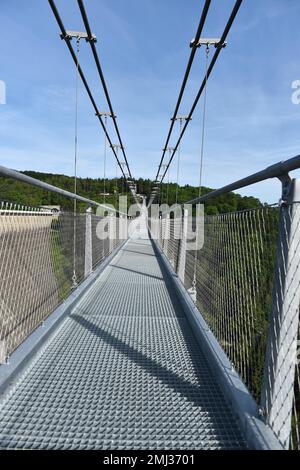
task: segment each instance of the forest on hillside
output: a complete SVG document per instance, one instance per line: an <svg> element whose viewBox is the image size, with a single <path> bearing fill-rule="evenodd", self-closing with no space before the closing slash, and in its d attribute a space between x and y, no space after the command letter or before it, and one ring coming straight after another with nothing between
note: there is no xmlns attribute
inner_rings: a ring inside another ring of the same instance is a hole
<svg viewBox="0 0 300 470"><path fill-rule="evenodd" d="M1 175L0 180L0 200L28 206L53 205L60 205L63 210L71 210L73 206L72 200L65 197L28 184L19 182ZM124 178L115 179L117 178L104 180L100 178L77 178L77 193L80 195L101 203L105 198L105 202L118 207L118 196L128 194L128 203L130 199ZM205 204L205 212L209 215L238 211L261 207L262 203L256 197L247 197L231 192L209 200ZM69 176L58 174L44 173L32 171L24 171L23 173L34 178L69 191L74 192L74 178ZM160 193L158 198L158 202L163 203L174 204L176 200L176 189L177 185L173 183L162 184ZM178 203L185 202L198 196L199 188L188 185L178 187ZM152 180L139 178L135 182L137 186L137 193L145 195L149 197L153 184ZM205 194L213 190L211 188L203 187L200 194ZM85 204L78 204L79 210L85 210ZM102 195L106 192L106 196Z"/></svg>

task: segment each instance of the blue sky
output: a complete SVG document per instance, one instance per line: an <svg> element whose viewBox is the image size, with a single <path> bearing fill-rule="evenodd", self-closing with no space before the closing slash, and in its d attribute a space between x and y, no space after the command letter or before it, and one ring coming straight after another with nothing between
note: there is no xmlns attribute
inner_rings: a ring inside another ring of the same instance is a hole
<svg viewBox="0 0 300 470"><path fill-rule="evenodd" d="M300 154L300 106L292 103L292 82L300 78L300 61L298 52L300 5L299 0L244 0L228 39L228 47L223 50L209 81L204 159L203 184L215 188L259 170L277 161ZM189 42L194 37L204 0L86 0L85 4L92 29L98 39L97 47L133 175L154 178L190 51ZM7 89L7 105L0 105L0 164L13 168L72 174L74 153L74 115L75 69L65 45L59 38L58 27L46 0L2 0L0 8L1 39L0 46L1 67L0 79L5 81ZM101 177L103 173L103 137L86 94L81 86L79 108L79 154L78 171L81 176ZM201 101L182 143L182 160L179 183L197 184L201 137L202 101ZM212 0L212 5L203 36L215 37L220 36L235 0ZM199 49L186 93L179 114L187 114L203 77L204 69L204 50ZM81 43L81 62L102 111L107 108L88 44ZM67 29L83 30L76 0L57 0L57 5ZM252 194L270 202L278 201L281 186L275 181L268 181L243 190L242 194ZM115 176L115 165L111 153L108 159L108 176ZM175 179L175 165L171 165L171 179ZM175 143L176 131L171 144Z"/></svg>

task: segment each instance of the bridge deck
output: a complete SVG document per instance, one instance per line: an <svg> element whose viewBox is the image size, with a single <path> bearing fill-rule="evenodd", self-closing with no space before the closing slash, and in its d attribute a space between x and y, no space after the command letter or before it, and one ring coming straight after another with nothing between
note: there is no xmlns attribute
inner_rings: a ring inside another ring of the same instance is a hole
<svg viewBox="0 0 300 470"><path fill-rule="evenodd" d="M76 306L70 316L64 320L19 378L17 383L7 394L0 406L0 448L127 449L189 449L241 448L245 447L244 439L200 348L168 280L164 275L150 241L141 239L128 241Z"/></svg>

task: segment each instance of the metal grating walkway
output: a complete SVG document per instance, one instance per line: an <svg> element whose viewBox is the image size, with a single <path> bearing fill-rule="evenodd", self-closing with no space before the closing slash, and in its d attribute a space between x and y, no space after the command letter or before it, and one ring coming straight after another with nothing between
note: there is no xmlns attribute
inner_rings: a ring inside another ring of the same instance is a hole
<svg viewBox="0 0 300 470"><path fill-rule="evenodd" d="M212 374L168 281L164 276L149 239L130 240L116 256L76 306L71 315L61 324L20 377L16 385L8 392L0 406L0 448L79 449L203 449L244 448L245 444L232 413L227 406L221 391Z"/></svg>

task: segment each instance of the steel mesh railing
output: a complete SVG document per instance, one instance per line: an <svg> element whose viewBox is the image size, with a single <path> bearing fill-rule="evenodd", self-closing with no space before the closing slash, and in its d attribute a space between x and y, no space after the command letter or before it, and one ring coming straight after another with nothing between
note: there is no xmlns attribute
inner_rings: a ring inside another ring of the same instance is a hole
<svg viewBox="0 0 300 470"><path fill-rule="evenodd" d="M251 392L259 401L264 362L269 315L271 310L276 244L278 233L278 207L265 207L264 208L234 213L211 216L205 216L204 229L204 246L197 252L187 250L183 282L188 290L194 288L197 307L205 319ZM174 226L182 223L180 219L170 219L170 237L166 249L161 245L175 270L177 266L181 240L174 240Z"/></svg>
<svg viewBox="0 0 300 470"><path fill-rule="evenodd" d="M204 229L204 246L199 252L196 265L196 285L197 305L199 309L242 378L256 399L259 401L264 363L269 317L271 309L276 247L276 242L278 234L278 210L274 208L265 208L238 213L206 217ZM193 270L193 258L188 255L187 264L187 270Z"/></svg>
<svg viewBox="0 0 300 470"><path fill-rule="evenodd" d="M297 354L297 360L295 368L294 394L293 400L292 417L292 429L290 441L290 448L293 450L300 450L300 322L299 320L298 333L298 339L297 343L298 347Z"/></svg>
<svg viewBox="0 0 300 470"><path fill-rule="evenodd" d="M175 219L170 219L169 222L169 238L167 247L165 251L174 269L177 270L178 265L179 251L180 238L181 230L181 220L177 218Z"/></svg>
<svg viewBox="0 0 300 470"><path fill-rule="evenodd" d="M285 448L299 448L299 416L300 412L299 401L299 357L299 348L297 357L297 338L299 341L300 264L300 204L294 195L294 202L281 204L280 215L279 234L276 255L277 259L275 275L275 286L273 294L273 301L272 314L270 323L268 347L266 353L266 363L262 393L262 405L268 422ZM294 180L295 193L297 193L298 180Z"/></svg>
<svg viewBox="0 0 300 470"><path fill-rule="evenodd" d="M6 203L1 203L0 209L0 362L4 362L7 358L16 348L71 292L76 285L84 280L87 275L85 268L86 244L86 214L63 212L57 215L49 211ZM121 242L118 227L120 219L116 218L116 231L113 240L106 239L102 240L97 237L96 231L97 225L102 218L91 213L92 223L92 245L91 250L92 268L94 268ZM74 219L75 217L76 237L74 237ZM77 276L74 280L74 268Z"/></svg>
<svg viewBox="0 0 300 470"><path fill-rule="evenodd" d="M300 204L295 202L290 206L266 206L256 209L204 217L204 245L196 251L187 249L184 258L184 270L179 266L182 261L182 236L183 218L160 220L158 242L206 321L256 401L261 407L266 362L267 348L270 332L271 313L274 309L278 288L280 299L288 294L292 300L296 292L288 292L296 288L292 278L286 287L279 283L275 286L277 264L282 250L282 238L290 237L289 246L286 250L287 266L281 275L285 277L291 263L295 265L292 269L291 278L298 269L294 254L290 252L299 248L294 242L300 223ZM279 410L272 422L267 413L266 418L283 445L287 447L284 424L291 419L290 448L299 448L300 399L299 362L295 369L293 411L284 406L285 400L283 394L285 377L279 383L283 383L280 400L273 393L274 407ZM195 241L194 220L187 232L187 240ZM280 327L275 317L277 328L286 328L283 341L294 342L289 336L289 325ZM274 374L284 375L287 367L278 365ZM289 235L285 220L294 224ZM182 226L175 237L174 227ZM284 225L279 236L279 225ZM299 360L299 340L298 342L298 362ZM169 231L165 229L169 223ZM286 216L282 217L281 210ZM281 413L280 420L276 419Z"/></svg>

